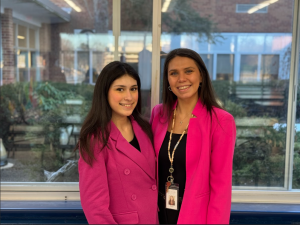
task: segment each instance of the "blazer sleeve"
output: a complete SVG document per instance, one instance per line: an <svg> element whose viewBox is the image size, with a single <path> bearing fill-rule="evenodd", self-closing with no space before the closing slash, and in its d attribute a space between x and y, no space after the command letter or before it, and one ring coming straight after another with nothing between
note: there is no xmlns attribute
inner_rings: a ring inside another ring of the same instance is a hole
<svg viewBox="0 0 300 225"><path fill-rule="evenodd" d="M232 178L232 166L234 149L236 137L236 128L234 120L231 115L227 115L218 121L215 129L212 136L212 148L210 164L210 174L209 172L210 179L209 183L210 187L210 198L208 207L207 220L207 224L228 224L229 222L231 207Z"/></svg>
<svg viewBox="0 0 300 225"><path fill-rule="evenodd" d="M110 199L108 186L106 165L105 162L105 157L104 153L105 149L104 148L101 152L96 155L97 160L93 162L93 166L92 167L89 165L80 157L78 164L79 172L79 182L80 196L82 207L89 224L117 224L113 217L109 209Z"/></svg>

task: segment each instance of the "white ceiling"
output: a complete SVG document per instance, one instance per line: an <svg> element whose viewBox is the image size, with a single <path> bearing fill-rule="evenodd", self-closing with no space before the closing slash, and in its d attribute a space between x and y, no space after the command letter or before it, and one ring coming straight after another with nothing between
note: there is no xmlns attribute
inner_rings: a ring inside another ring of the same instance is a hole
<svg viewBox="0 0 300 225"><path fill-rule="evenodd" d="M36 21L40 23L59 23L66 22L70 21L70 15L59 7L55 5L55 4L48 0L0 0L1 4L1 13L6 8L13 9L13 16L19 19L25 20L24 22Z"/></svg>

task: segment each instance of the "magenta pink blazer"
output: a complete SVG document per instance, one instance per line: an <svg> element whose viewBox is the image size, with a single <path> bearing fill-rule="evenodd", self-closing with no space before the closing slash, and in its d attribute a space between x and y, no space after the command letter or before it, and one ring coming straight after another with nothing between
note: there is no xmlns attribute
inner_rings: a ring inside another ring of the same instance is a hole
<svg viewBox="0 0 300 225"><path fill-rule="evenodd" d="M229 222L231 207L232 173L232 165L234 148L236 136L236 129L234 119L231 115L222 109L214 108L216 115L213 112L212 118L206 109L199 100L192 113L197 117L190 120L187 137L186 150L186 183L184 195L178 220L178 224L228 224ZM161 117L162 106L161 104L154 107L152 113L150 121L154 135L154 146L157 158L168 127L168 122L164 123L165 119Z"/></svg>
<svg viewBox="0 0 300 225"><path fill-rule="evenodd" d="M80 156L79 163L79 181L80 195L82 207L89 224L158 224L157 209L157 189L155 175L155 169L156 163L154 150L149 139L135 120L131 119L134 132L138 140L142 152L140 152L127 142L121 134L117 127L111 121L111 131L108 142L109 150L106 146L101 152L100 149L101 144L97 143L94 147L96 160L91 168Z"/></svg>

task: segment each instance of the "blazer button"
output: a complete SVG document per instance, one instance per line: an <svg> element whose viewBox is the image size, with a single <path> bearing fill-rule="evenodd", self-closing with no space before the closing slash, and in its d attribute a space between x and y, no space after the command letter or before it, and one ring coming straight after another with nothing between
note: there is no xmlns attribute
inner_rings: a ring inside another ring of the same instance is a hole
<svg viewBox="0 0 300 225"><path fill-rule="evenodd" d="M137 197L134 193L131 197L132 200L135 201Z"/></svg>
<svg viewBox="0 0 300 225"><path fill-rule="evenodd" d="M129 175L130 174L130 170L129 169L125 169L124 172L125 175Z"/></svg>
<svg viewBox="0 0 300 225"><path fill-rule="evenodd" d="M154 192L157 188L156 185L152 185L152 189Z"/></svg>

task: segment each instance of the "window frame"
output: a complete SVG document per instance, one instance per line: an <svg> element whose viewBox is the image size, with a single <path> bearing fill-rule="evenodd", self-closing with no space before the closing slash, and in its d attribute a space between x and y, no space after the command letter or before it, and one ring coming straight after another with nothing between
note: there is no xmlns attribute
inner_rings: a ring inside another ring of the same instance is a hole
<svg viewBox="0 0 300 225"><path fill-rule="evenodd" d="M38 64L37 62L35 67L31 67L31 60L29 60L31 57L31 52L36 52L36 57L37 59L40 55L39 46L39 28L32 25L24 22L17 19L13 19L14 28L14 46L13 46L15 53L15 65L16 81L18 82L20 81L20 77L18 65L18 52L21 51L26 51L27 53L27 59L26 68L27 74L30 74L30 69L33 68L37 71L35 77L36 81L40 81L40 73ZM26 42L26 47L19 47L18 36L18 26L22 26L26 28L26 37L27 35ZM30 45L30 33L29 29L30 29L34 30L35 38L35 48L31 48ZM31 81L30 80L30 76L28 76L27 82Z"/></svg>

